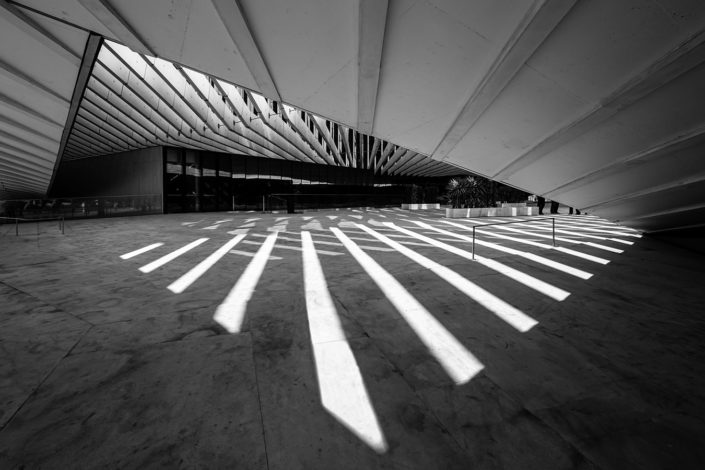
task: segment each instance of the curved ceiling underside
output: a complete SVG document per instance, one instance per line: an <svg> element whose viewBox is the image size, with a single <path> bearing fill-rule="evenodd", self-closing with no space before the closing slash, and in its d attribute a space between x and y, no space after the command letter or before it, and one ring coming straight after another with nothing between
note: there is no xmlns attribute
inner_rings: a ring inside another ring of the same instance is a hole
<svg viewBox="0 0 705 470"><path fill-rule="evenodd" d="M1 32L13 41L37 42L35 36L8 22L7 5L34 17L70 47L90 30L148 56L155 56L218 78L218 84L249 90L383 140L484 175L648 231L702 224L705 219L704 99L705 91L705 4L699 0L477 0L178 0L73 0L0 2L4 5ZM0 133L0 174L15 178L11 161L24 148L34 159L21 170L37 179L34 169L50 170L46 163L55 148L69 104L53 103L45 108L51 122L29 117L12 99L16 92L7 87L4 73L0 95L6 133L19 136L17 123L43 132L42 151L15 141L9 149ZM41 43L23 51L22 71L68 100L79 66ZM33 9L85 29L79 31L40 17ZM4 36L0 52L4 62L14 65L7 41ZM38 144L29 134L24 140Z"/></svg>
<svg viewBox="0 0 705 470"><path fill-rule="evenodd" d="M347 127L264 97L260 94L170 62L135 52L120 44L105 41L99 51L72 124L61 160L85 158L162 145L167 145L229 153L373 170L376 174L385 175L448 176L464 172L454 166L382 140L362 134Z"/></svg>

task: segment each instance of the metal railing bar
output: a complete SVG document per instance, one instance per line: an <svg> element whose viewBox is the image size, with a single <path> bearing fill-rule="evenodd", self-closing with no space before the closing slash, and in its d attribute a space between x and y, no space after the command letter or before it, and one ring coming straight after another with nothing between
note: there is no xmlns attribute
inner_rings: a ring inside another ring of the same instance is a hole
<svg viewBox="0 0 705 470"><path fill-rule="evenodd" d="M528 219L523 219L519 221L502 222L482 224L483 225L472 225L472 259L475 260L475 248L476 228L483 228L491 226L531 222L541 220L552 220L552 229L553 247L557 246L555 238L555 217L542 217L544 218Z"/></svg>

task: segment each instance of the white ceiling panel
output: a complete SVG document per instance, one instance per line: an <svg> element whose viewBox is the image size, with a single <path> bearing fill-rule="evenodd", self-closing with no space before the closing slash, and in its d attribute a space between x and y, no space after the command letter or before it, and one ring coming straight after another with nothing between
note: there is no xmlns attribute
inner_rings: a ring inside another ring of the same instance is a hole
<svg viewBox="0 0 705 470"><path fill-rule="evenodd" d="M694 158L682 162L684 171L664 171L669 161L680 161L680 139L690 140L704 124L705 3L698 0L500 0L388 0L388 8L362 8L358 0L153 0L73 0L0 2L0 59L68 100L77 78L76 54L87 29L221 80L210 82L208 76L188 81L170 64L160 63L151 69L144 64L125 75L126 67L114 63L119 79L99 67L87 93L95 109L104 106L110 114L81 115L104 132L123 133L123 138L159 142L215 149L236 149L279 158L350 161L343 145L330 155L322 155L317 135L320 126L304 120L291 124L278 116L263 118L245 102L248 89L316 115L319 120L343 124L346 133L363 121L373 135L401 146L556 199L578 207L591 205L605 194L622 199L613 205L594 207L597 214L621 220L648 220L640 225L656 230L664 224L681 227L705 200L691 177L705 171ZM10 95L0 107L6 117L35 120L15 104L21 102L59 119L62 110L43 105L23 84L9 84L6 72L0 88ZM26 5L77 26L76 30L30 11L25 13L67 45L72 57L18 24L7 5ZM360 45L365 49L365 68L382 54L378 71L359 81ZM663 199L645 195L640 188L643 183L665 188ZM383 21L361 24L370 13L387 12ZM360 37L360 31L372 31L381 43L373 44ZM332 128L323 140L338 145L341 141ZM165 80L180 89L149 90ZM257 97L257 106L274 112L272 103ZM238 122L242 114L250 112L258 123ZM676 191L667 186L681 182L693 189ZM624 163L638 155L650 155L648 160ZM365 103L361 119L357 103Z"/></svg>

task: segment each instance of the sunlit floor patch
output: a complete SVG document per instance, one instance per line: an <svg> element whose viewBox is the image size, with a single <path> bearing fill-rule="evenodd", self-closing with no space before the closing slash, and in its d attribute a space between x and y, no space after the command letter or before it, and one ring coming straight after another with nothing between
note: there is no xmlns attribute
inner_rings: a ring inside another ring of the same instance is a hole
<svg viewBox="0 0 705 470"><path fill-rule="evenodd" d="M245 237L244 233L236 236L210 255L166 288L175 293L181 293L191 285L214 265Z"/></svg>
<svg viewBox="0 0 705 470"><path fill-rule="evenodd" d="M149 273L173 260L192 249L208 240L208 238L202 238L188 244L183 247L168 254L150 263L139 268L140 271L144 273Z"/></svg>
<svg viewBox="0 0 705 470"><path fill-rule="evenodd" d="M230 250L229 253L232 254L249 257L251 258L255 256L257 254L251 252L240 250ZM277 256L272 255L267 259L270 261L277 260L281 260L284 258Z"/></svg>
<svg viewBox="0 0 705 470"><path fill-rule="evenodd" d="M223 219L225 220L221 220L214 222L214 224L210 226L202 228L204 229L202 230L214 230L219 228L221 224L229 222L233 220L234 219Z"/></svg>
<svg viewBox="0 0 705 470"><path fill-rule="evenodd" d="M390 252L394 250L388 248L375 246L368 246L360 245L360 247L366 250ZM338 246L342 247L343 245L337 242L326 241L316 240L315 244L327 245ZM288 241L299 242L300 240L295 238L285 237L279 237L279 240ZM258 234L253 234L253 236L258 237L263 237L266 235ZM281 245L277 245L277 248L281 247Z"/></svg>
<svg viewBox="0 0 705 470"><path fill-rule="evenodd" d="M132 258L149 251L159 247L163 245L163 243L155 243L150 245L149 245L134 251L121 255L120 258L124 260Z"/></svg>
<svg viewBox="0 0 705 470"><path fill-rule="evenodd" d="M599 257L587 254L574 250L562 247L556 247L543 243L536 242L526 239L513 236L503 235L496 232L492 234L497 237L517 242L518 243L526 244L543 248L562 252L569 255L591 261L600 264L608 264L609 260ZM472 226L467 226L443 220L442 222L448 225L458 227L472 233ZM489 246L488 242L483 242L476 237L476 243ZM526 253L524 257L531 257L536 259L537 255ZM433 230L441 230L434 227L431 227ZM451 236L459 236L457 233ZM448 234L452 234L452 232L447 232ZM569 272L567 271L561 269L565 272ZM590 273L588 277L592 276Z"/></svg>
<svg viewBox="0 0 705 470"><path fill-rule="evenodd" d="M519 223L511 227L500 225L492 226L490 230L501 230L533 236L552 240L554 239L553 235L545 233L539 233L535 230L537 228L527 224ZM602 250L615 252L615 250L621 254L622 250L617 250L607 246L590 242L586 242L558 236L555 236L555 241L578 245L587 245ZM517 226L528 228L532 230L523 230L515 227ZM542 231L550 231L550 228L543 228Z"/></svg>
<svg viewBox="0 0 705 470"><path fill-rule="evenodd" d="M472 253L462 249L417 233L390 223L389 226L409 235L413 236L429 244L447 251L470 260L473 259L481 264L522 284L531 289L543 294L556 300L561 301L568 297L570 293L553 285L529 275L523 272L505 265L492 259L487 258L477 255L473 257Z"/></svg>
<svg viewBox="0 0 705 470"><path fill-rule="evenodd" d="M239 228L226 232L227 233L232 235L245 234L249 233L249 228Z"/></svg>
<svg viewBox="0 0 705 470"><path fill-rule="evenodd" d="M236 283L221 304L218 306L214 315L214 320L231 333L236 333L240 331L246 311L247 305L254 291L269 258L277 238L277 231L269 235L251 261Z"/></svg>
<svg viewBox="0 0 705 470"><path fill-rule="evenodd" d="M466 383L484 368L481 362L469 351L422 305L390 274L385 270L343 233L340 229L334 227L330 229L341 241L389 300L446 372L456 384Z"/></svg>
<svg viewBox="0 0 705 470"><path fill-rule="evenodd" d="M602 241L614 241L619 243L628 244L633 244L633 242L623 240L614 238L601 236L583 232L579 231L582 229L577 228L578 231L568 230L561 228L566 225L561 220L559 227L555 229L556 233L561 233L561 234L574 236L580 238L587 238L594 239ZM535 225L546 227L552 229L552 223L534 222ZM620 253L624 250L618 250L616 252Z"/></svg>
<svg viewBox="0 0 705 470"><path fill-rule="evenodd" d="M312 230L321 231L325 230L319 221L315 219L314 219L309 222L303 225L302 225L301 229L306 230ZM305 221L308 218L304 218Z"/></svg>
<svg viewBox="0 0 705 470"><path fill-rule="evenodd" d="M301 235L305 293L309 327L322 405L340 422L369 446L379 453L385 452L388 447L372 405L356 360L347 340L328 288L310 233L303 231Z"/></svg>
<svg viewBox="0 0 705 470"><path fill-rule="evenodd" d="M485 308L521 332L525 332L535 326L538 322L521 311L450 269L430 259L367 227L361 226L361 228L404 255L433 272Z"/></svg>
<svg viewBox="0 0 705 470"><path fill-rule="evenodd" d="M283 249L295 251L301 251L301 248L297 246L292 246L277 244L276 247L278 249ZM339 256L344 254L344 253L329 251L317 249L317 253L320 254L332 256ZM261 242L254 241L250 240L243 240L242 243L244 244L257 245L261 245Z"/></svg>
<svg viewBox="0 0 705 470"><path fill-rule="evenodd" d="M639 238L643 237L637 230L627 227L620 226L602 219L596 219L593 221L586 221L581 218L579 221L574 219L564 219L560 219L562 224L571 225L577 228L584 230L602 233Z"/></svg>
<svg viewBox="0 0 705 470"><path fill-rule="evenodd" d="M592 242L579 240L575 240L570 238L556 236L555 240L573 244L577 244L584 245L603 250L621 254L623 250ZM545 226L542 224L538 223L533 226L530 224L519 223L514 226L526 227L524 228L536 230L536 228L544 232L548 232L552 231L551 225ZM546 233L538 233L535 231L522 231L525 233L542 238L551 239L553 236ZM502 226L495 226L495 227L516 232L520 229ZM567 232L564 230L557 228L554 232L566 234ZM571 235L581 237L581 234L569 233Z"/></svg>

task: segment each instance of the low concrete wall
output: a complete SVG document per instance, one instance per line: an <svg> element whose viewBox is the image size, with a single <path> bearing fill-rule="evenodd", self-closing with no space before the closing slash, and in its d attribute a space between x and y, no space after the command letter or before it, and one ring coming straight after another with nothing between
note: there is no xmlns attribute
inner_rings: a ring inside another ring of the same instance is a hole
<svg viewBox="0 0 705 470"><path fill-rule="evenodd" d="M402 204L401 207L404 210L412 210L435 209L440 209L440 203L419 203L415 204Z"/></svg>
<svg viewBox="0 0 705 470"><path fill-rule="evenodd" d="M446 208L446 218L464 218L487 217L500 217L523 216L538 215L538 209L535 207L525 207L476 208Z"/></svg>

